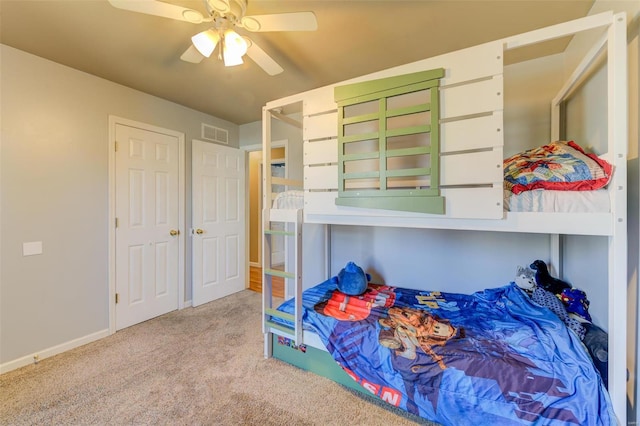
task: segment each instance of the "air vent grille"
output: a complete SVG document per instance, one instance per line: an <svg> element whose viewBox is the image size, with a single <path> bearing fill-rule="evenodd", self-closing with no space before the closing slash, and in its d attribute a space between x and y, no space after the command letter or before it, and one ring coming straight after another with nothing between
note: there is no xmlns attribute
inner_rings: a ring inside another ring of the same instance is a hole
<svg viewBox="0 0 640 426"><path fill-rule="evenodd" d="M201 138L204 140L215 142L228 145L228 130L210 125L202 123L202 131Z"/></svg>

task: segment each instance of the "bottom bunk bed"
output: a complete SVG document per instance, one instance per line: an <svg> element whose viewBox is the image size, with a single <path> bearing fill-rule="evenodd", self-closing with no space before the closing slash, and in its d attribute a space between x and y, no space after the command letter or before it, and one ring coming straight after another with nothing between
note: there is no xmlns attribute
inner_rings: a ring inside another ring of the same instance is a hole
<svg viewBox="0 0 640 426"><path fill-rule="evenodd" d="M297 366L331 378L344 385L370 392L384 401L428 420L447 425L480 424L514 424L611 425L617 423L605 384L579 334L570 330L560 317L514 283L477 292L470 295L407 289L370 283L362 296L348 296L337 289L337 280L332 278L304 292L302 297L303 345L296 345L294 338L296 299L290 299L269 314L267 337L273 333L273 355ZM603 331L586 323L586 336Z"/></svg>

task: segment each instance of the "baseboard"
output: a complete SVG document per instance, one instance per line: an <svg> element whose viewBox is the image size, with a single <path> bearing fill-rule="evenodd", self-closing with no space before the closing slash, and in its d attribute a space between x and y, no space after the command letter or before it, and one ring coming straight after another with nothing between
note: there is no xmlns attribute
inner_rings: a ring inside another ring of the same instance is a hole
<svg viewBox="0 0 640 426"><path fill-rule="evenodd" d="M109 330L105 329L55 346L39 351L33 353L5 363L0 364L0 374L1 374L29 365L34 363L36 359L39 361L61 353L84 345L103 338L109 336Z"/></svg>

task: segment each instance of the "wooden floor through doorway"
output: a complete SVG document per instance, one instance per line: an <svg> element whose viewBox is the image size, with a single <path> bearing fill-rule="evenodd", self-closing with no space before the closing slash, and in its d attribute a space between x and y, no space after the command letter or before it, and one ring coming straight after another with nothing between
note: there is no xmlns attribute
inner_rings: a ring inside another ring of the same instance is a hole
<svg viewBox="0 0 640 426"><path fill-rule="evenodd" d="M262 293L262 268L260 267L250 266L250 285L249 289L258 292ZM275 297L284 298L284 279L280 277L273 277L272 282L273 296Z"/></svg>

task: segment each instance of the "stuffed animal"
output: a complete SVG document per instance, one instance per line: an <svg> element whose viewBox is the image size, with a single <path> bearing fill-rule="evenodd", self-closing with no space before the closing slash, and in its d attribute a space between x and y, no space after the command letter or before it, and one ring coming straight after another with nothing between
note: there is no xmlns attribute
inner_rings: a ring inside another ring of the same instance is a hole
<svg viewBox="0 0 640 426"><path fill-rule="evenodd" d="M535 279L535 275L534 271L527 267L517 266L515 281L516 285L526 292L530 295L533 291L536 286Z"/></svg>
<svg viewBox="0 0 640 426"><path fill-rule="evenodd" d="M564 304L567 311L570 315L582 322L593 322L588 310L590 303L584 291L576 288L564 289L560 295L560 299Z"/></svg>
<svg viewBox="0 0 640 426"><path fill-rule="evenodd" d="M337 277L334 277L339 291L348 295L355 296L363 294L367 288L368 282L371 278L371 275L365 273L361 267L350 261L339 273Z"/></svg>
<svg viewBox="0 0 640 426"><path fill-rule="evenodd" d="M535 280L537 285L546 290L556 295L560 295L564 289L570 289L571 285L561 279L555 278L550 275L548 271L547 266L544 261L540 260L535 260L530 266L531 269L535 270Z"/></svg>
<svg viewBox="0 0 640 426"><path fill-rule="evenodd" d="M585 328L581 322L568 314L564 305L560 299L554 294L538 286L536 286L531 297L532 300L536 303L551 310L558 318L564 322L566 326L575 332L581 340L585 337Z"/></svg>

